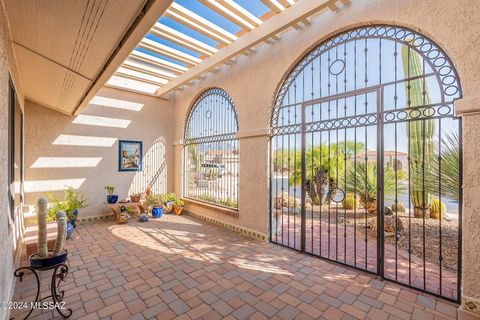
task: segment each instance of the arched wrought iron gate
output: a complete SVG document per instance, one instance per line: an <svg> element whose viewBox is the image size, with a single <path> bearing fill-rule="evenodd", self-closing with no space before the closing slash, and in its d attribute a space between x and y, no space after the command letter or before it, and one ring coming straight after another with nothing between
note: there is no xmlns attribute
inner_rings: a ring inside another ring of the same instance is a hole
<svg viewBox="0 0 480 320"><path fill-rule="evenodd" d="M272 115L271 212L271 241L301 251L374 273L391 280L455 301L459 300L461 205L461 161L460 120L454 114L454 100L462 95L454 68L445 53L430 40L411 30L389 26L372 26L342 33L315 48L293 69L280 88Z"/></svg>

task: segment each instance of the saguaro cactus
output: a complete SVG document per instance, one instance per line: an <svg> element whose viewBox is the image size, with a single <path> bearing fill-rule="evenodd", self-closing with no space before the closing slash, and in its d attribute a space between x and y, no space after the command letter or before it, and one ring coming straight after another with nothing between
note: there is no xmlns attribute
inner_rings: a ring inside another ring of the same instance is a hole
<svg viewBox="0 0 480 320"><path fill-rule="evenodd" d="M46 258L48 254L47 239L47 210L48 202L46 198L40 197L37 202L37 208L38 230L38 243L37 241L38 249L38 254L39 258Z"/></svg>
<svg viewBox="0 0 480 320"><path fill-rule="evenodd" d="M52 255L53 256L58 256L62 251L63 250L66 238L66 234L67 222L66 213L63 211L59 211L56 213L57 227L57 236L54 249Z"/></svg>
<svg viewBox="0 0 480 320"><path fill-rule="evenodd" d="M414 207L414 217L418 217L429 216L427 211L431 202L431 196L426 190L425 186L430 178L430 167L433 159L434 149L434 144L435 122L432 118L428 120L418 120L407 123L407 133L409 149L409 167L411 175L410 188L412 203ZM411 80L407 82L406 96L409 108L413 108L430 104L431 100L428 90L426 79L419 79ZM424 70L420 56L417 52L405 45L401 49L403 65L405 76L410 78L424 75Z"/></svg>

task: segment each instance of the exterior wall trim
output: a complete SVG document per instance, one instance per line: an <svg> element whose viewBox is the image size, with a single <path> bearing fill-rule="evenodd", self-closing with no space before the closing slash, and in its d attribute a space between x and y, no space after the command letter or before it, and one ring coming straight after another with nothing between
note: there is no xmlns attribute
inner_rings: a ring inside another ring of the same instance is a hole
<svg viewBox="0 0 480 320"><path fill-rule="evenodd" d="M464 116L478 114L480 113L480 96L474 96L456 100L455 103L455 110L457 115L462 117Z"/></svg>
<svg viewBox="0 0 480 320"><path fill-rule="evenodd" d="M270 128L263 128L259 129L247 130L239 131L237 134L237 139L241 140L242 139L260 137L270 137L271 133L271 132Z"/></svg>
<svg viewBox="0 0 480 320"><path fill-rule="evenodd" d="M214 224L218 225L227 229L244 235L250 238L266 242L270 241L268 235L260 232L256 231L243 227L218 220L204 215L193 212L189 210L185 210L186 214L195 218Z"/></svg>

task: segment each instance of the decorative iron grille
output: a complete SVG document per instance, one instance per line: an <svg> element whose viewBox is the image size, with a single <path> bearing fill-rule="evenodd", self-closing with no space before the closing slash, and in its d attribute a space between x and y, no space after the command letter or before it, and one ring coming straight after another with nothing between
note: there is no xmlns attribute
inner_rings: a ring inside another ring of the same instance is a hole
<svg viewBox="0 0 480 320"><path fill-rule="evenodd" d="M444 51L428 38L412 30L388 25L379 25L359 28L342 33L317 46L295 66L280 87L272 111L271 215L271 241L304 252L377 274L384 278L452 300L459 301L461 245L461 124L454 111L454 100L461 97L461 89L455 69Z"/></svg>
<svg viewBox="0 0 480 320"><path fill-rule="evenodd" d="M184 195L189 198L210 203L215 205L238 209L239 149L239 141L235 138L238 131L238 123L236 109L230 96L223 89L213 88L204 92L196 101L191 110L186 123L184 139Z"/></svg>

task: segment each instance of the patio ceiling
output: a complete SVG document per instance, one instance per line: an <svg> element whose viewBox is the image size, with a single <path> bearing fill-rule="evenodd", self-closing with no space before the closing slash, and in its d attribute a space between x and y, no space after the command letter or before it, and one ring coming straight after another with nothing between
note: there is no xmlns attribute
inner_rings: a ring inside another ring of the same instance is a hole
<svg viewBox="0 0 480 320"><path fill-rule="evenodd" d="M67 1L35 0L0 0L0 6L4 6L7 14L9 29L21 84L27 99L69 115L76 113L94 96L136 46L153 24L165 11L173 0L123 0ZM131 70L136 65L127 65L120 70L132 77L139 75ZM164 83L151 75L143 81Z"/></svg>
<svg viewBox="0 0 480 320"><path fill-rule="evenodd" d="M161 97L172 91L190 85L197 79L201 79L208 73L217 71L220 67L234 63L237 56L254 54L256 46L269 45L278 40L281 33L291 28L299 29L310 22L309 18L327 10L336 11L349 4L350 0L179 0L175 0L139 43L106 84L108 86L141 93Z"/></svg>

